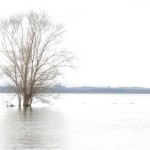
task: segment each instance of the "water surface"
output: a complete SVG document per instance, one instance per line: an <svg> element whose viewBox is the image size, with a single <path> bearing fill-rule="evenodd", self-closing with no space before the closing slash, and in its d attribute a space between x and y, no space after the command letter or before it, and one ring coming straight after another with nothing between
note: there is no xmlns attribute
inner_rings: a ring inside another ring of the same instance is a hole
<svg viewBox="0 0 150 150"><path fill-rule="evenodd" d="M22 108L20 109L16 107L10 108L4 107L0 107L0 149L36 149L63 150L142 150L150 150L150 141L149 143L150 135L150 95L113 95L83 94L65 94L61 96L61 98L51 103L54 105L39 107L39 104L33 105L33 107L25 109Z"/></svg>

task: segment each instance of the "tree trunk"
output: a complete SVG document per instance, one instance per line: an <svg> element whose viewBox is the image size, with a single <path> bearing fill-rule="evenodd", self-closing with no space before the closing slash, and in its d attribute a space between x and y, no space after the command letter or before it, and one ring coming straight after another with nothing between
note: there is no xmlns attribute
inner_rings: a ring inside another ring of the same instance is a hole
<svg viewBox="0 0 150 150"><path fill-rule="evenodd" d="M19 107L21 107L21 95L19 93L18 95Z"/></svg>
<svg viewBox="0 0 150 150"><path fill-rule="evenodd" d="M23 106L26 107L30 106L29 102L30 101L26 99L25 101L24 99Z"/></svg>
<svg viewBox="0 0 150 150"><path fill-rule="evenodd" d="M30 106L29 102L30 98L29 100L29 95L26 93L24 93L23 98L23 106L26 107Z"/></svg>
<svg viewBox="0 0 150 150"><path fill-rule="evenodd" d="M33 98L31 97L30 96L29 102L30 106L31 106Z"/></svg>

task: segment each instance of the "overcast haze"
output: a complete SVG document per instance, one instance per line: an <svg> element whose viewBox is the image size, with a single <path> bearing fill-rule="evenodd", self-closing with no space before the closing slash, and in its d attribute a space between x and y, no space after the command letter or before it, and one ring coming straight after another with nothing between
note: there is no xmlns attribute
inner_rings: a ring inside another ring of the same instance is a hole
<svg viewBox="0 0 150 150"><path fill-rule="evenodd" d="M36 11L43 10L47 12L55 22L63 23L67 31L64 45L77 56L75 64L78 68L74 70L66 70L62 81L65 85L76 86L84 85L95 86L135 86L150 87L150 2L146 0L79 0L28 0L24 1L16 0L10 1L6 0L0 3L0 17L3 18L20 12L22 13L30 11L31 9Z"/></svg>

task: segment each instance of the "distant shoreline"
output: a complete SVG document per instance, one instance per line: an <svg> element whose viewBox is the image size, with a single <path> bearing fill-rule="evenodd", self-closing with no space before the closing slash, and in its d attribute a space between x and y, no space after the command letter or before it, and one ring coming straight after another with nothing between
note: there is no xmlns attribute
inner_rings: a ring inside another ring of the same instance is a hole
<svg viewBox="0 0 150 150"><path fill-rule="evenodd" d="M45 87L45 91L44 93L62 93L79 94L150 94L150 88L136 87L114 87L116 88L112 87L90 87L86 86L80 87L70 87L60 86L56 86L54 87L49 87L47 90ZM15 88L10 86L0 86L0 93L15 93ZM39 92L40 94L40 86L39 88ZM44 92L41 92L42 93Z"/></svg>
<svg viewBox="0 0 150 150"><path fill-rule="evenodd" d="M116 88L110 87L63 87L65 88L59 87L55 87L57 88L51 89L53 90L48 92L53 92L51 91L58 93L66 93L81 94L150 94L150 88L142 88L126 87L120 87Z"/></svg>

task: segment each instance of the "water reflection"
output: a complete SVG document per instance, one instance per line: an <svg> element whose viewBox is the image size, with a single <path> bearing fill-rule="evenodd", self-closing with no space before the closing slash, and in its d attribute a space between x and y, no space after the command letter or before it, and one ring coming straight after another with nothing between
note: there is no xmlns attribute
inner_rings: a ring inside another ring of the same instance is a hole
<svg viewBox="0 0 150 150"><path fill-rule="evenodd" d="M142 150L140 149L149 150L150 148L150 141L149 143L150 135L150 96L136 95L94 95L90 94L86 95L75 95L63 95L63 98L58 100L55 104L50 107L45 107L21 108L21 109L13 107L14 108L0 108L0 149L4 150L19 149L19 150L26 149L32 149L39 150L43 149L54 150Z"/></svg>
<svg viewBox="0 0 150 150"><path fill-rule="evenodd" d="M42 108L9 108L4 110L3 113L3 117L1 113L1 117L2 119L0 122L0 134L1 132L0 139L0 149L30 149L48 149L52 148L56 150L60 148L59 145L61 145L65 142L63 136L62 130L63 124L63 118L59 112L51 110L50 108L44 108L46 107Z"/></svg>

